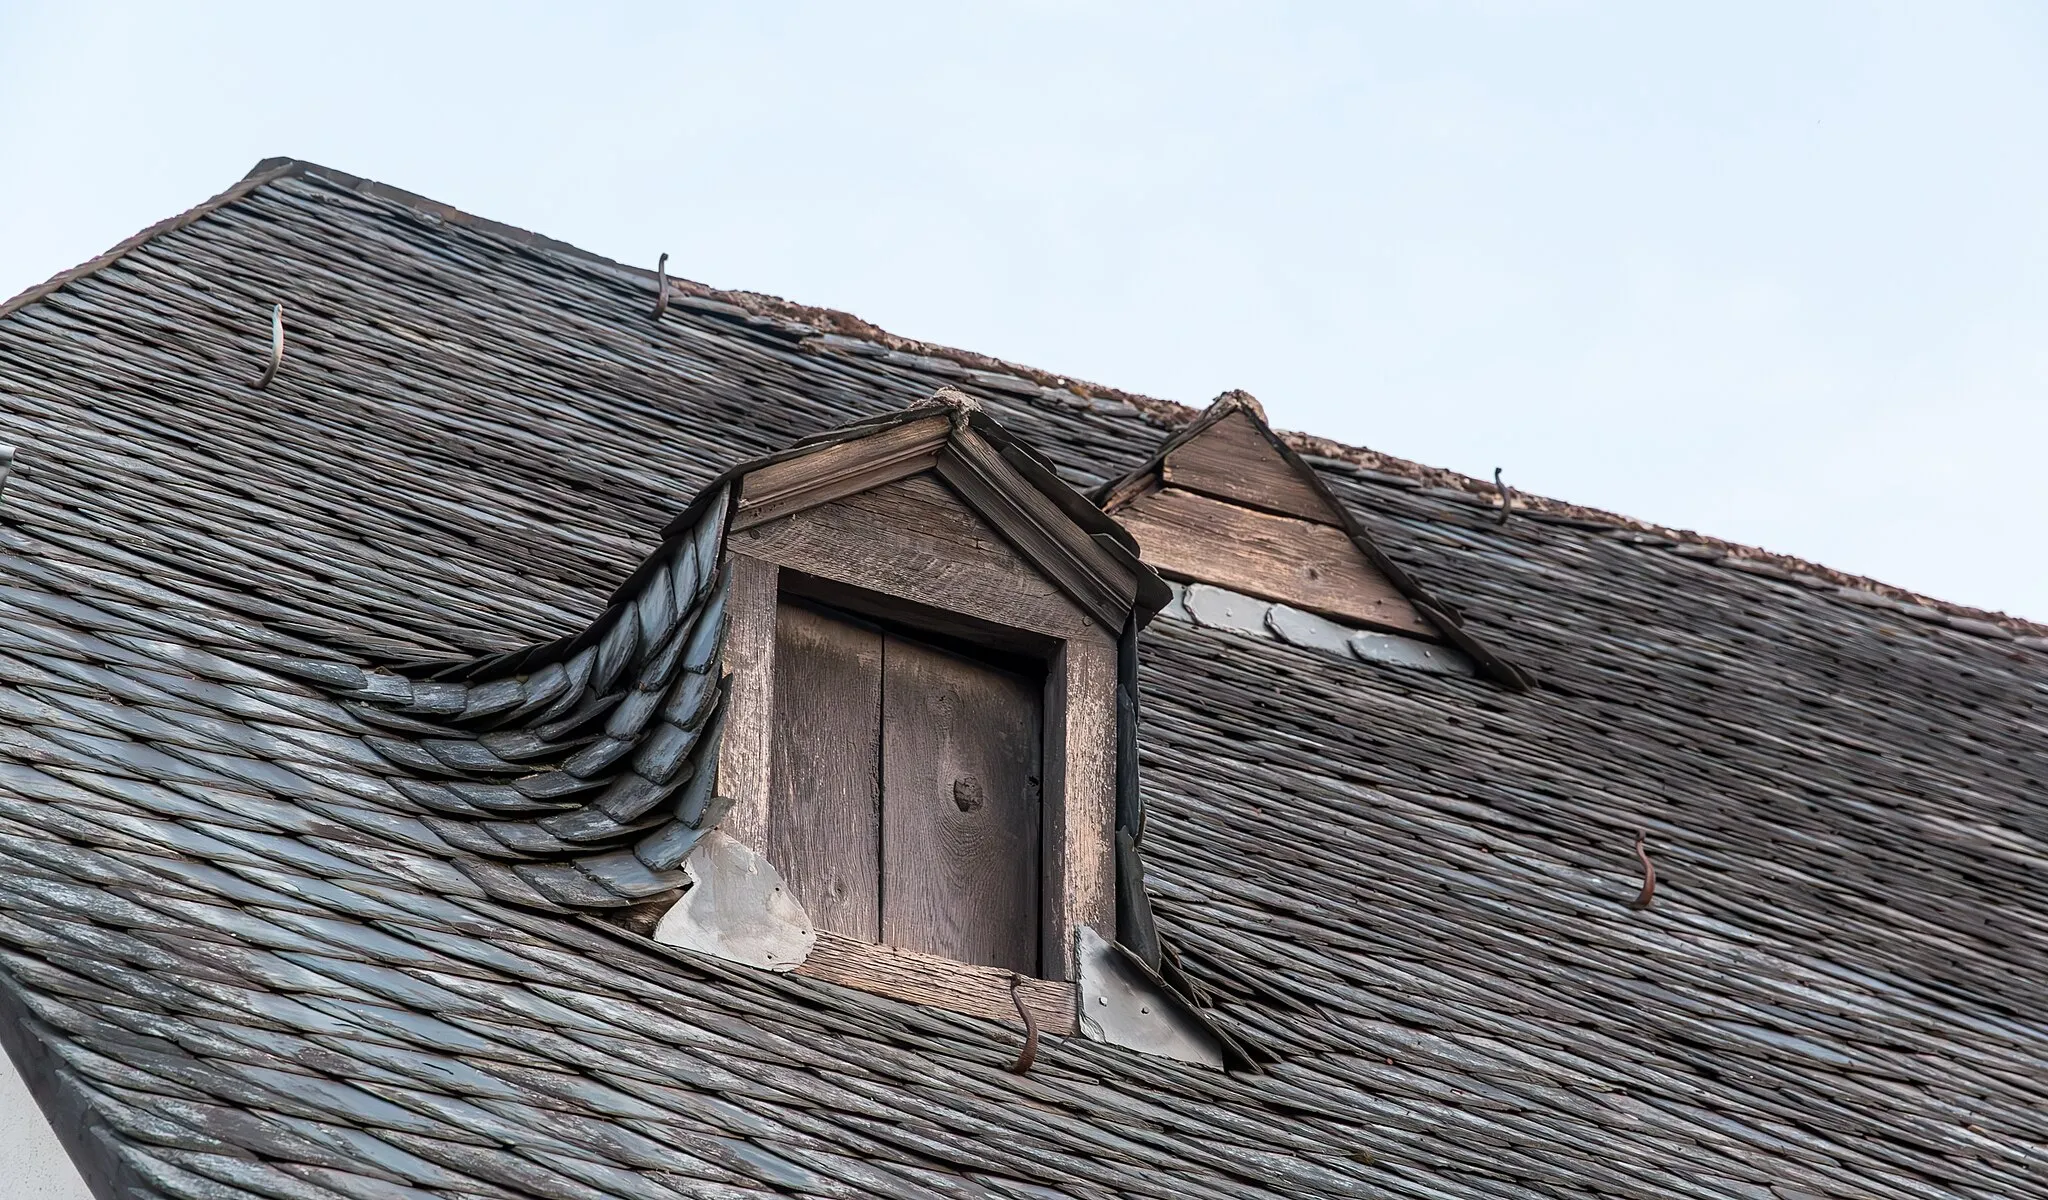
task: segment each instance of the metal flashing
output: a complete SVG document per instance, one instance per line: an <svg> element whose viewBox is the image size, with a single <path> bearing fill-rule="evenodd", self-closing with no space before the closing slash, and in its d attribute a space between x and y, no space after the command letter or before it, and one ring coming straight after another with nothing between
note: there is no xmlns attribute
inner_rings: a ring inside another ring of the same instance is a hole
<svg viewBox="0 0 2048 1200"><path fill-rule="evenodd" d="M1356 629L1283 604L1272 603L1212 585L1171 583L1174 598L1159 613L1168 619L1272 640L1338 657L1449 676L1474 677L1480 673L1471 659L1453 646L1390 633Z"/></svg>
<svg viewBox="0 0 2048 1200"><path fill-rule="evenodd" d="M1083 1037L1144 1053L1222 1070L1225 1066L1225 1045L1201 1018L1134 957L1086 925L1075 933L1079 973L1078 1021Z"/></svg>
<svg viewBox="0 0 2048 1200"><path fill-rule="evenodd" d="M661 918L652 935L656 942L779 973L794 970L808 957L817 939L817 931L801 904L788 892L779 873L766 857L719 830L707 833L682 865L692 883L681 899Z"/></svg>

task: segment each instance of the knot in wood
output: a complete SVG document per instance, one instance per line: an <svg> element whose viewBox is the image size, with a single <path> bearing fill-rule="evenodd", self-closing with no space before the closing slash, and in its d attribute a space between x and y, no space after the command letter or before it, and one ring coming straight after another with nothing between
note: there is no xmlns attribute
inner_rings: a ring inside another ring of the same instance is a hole
<svg viewBox="0 0 2048 1200"><path fill-rule="evenodd" d="M952 788L954 802L961 812L972 812L982 807L985 800L983 788L977 780L970 778L963 778L955 781Z"/></svg>

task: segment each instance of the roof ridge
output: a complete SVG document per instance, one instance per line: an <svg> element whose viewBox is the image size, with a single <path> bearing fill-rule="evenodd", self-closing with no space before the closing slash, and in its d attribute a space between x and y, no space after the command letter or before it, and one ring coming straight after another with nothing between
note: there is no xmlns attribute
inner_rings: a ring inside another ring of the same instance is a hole
<svg viewBox="0 0 2048 1200"><path fill-rule="evenodd" d="M2018 639L2037 649L2048 650L2048 623L1944 600L1808 560L1690 530L1673 528L1610 511L1517 491L1509 499L1516 512L1533 517L1592 524L1715 551L1714 560L1765 574L1782 572L1876 598L1886 606L1983 636ZM1002 374L1083 398L1123 403L1162 430L1175 431L1198 418L1203 410L1181 403L1058 374L976 352L899 336L844 310L805 305L765 293L721 288L669 275L667 285L677 293L738 308L746 314L895 351L943 360L974 370ZM655 281L656 270L624 263L532 231L483 218L425 196L305 160L273 156L260 161L235 185L179 214L144 229L104 253L0 302L0 319L106 267L161 234L180 229L274 181L287 177L308 178L429 213L440 219L531 247ZM1492 482L1305 432L1275 430L1296 452L1455 494L1468 502L1495 508L1501 493Z"/></svg>
<svg viewBox="0 0 2048 1200"><path fill-rule="evenodd" d="M42 282L31 286L0 303L1 319L115 263L132 251L162 235L185 227L280 177L293 174L306 165L290 159L270 158L262 161L233 186L184 211L150 225L94 258L59 272Z"/></svg>
<svg viewBox="0 0 2048 1200"><path fill-rule="evenodd" d="M1714 559L1767 574L1773 569L1878 598L1909 614L1946 617L1953 628L1994 637L2011 636L2048 651L2048 623L1936 598L1865 576L1848 573L1813 561L1691 530L1675 528L1605 510L1514 490L1509 499L1516 515L1601 526L1718 552ZM1275 431L1304 456L1349 464L1362 470L1406 480L1432 488L1464 493L1465 500L1497 511L1500 492L1493 482L1301 432Z"/></svg>

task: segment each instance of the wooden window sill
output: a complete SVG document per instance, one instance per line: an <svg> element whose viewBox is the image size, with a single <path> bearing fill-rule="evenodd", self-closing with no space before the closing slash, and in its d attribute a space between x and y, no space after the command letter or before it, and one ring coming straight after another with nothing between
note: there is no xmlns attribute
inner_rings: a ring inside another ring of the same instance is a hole
<svg viewBox="0 0 2048 1200"><path fill-rule="evenodd" d="M1009 1024L1019 1020L1010 989L1011 973L997 968L967 964L899 948L867 943L820 929L813 950L793 973L892 998ZM1070 1036L1076 1032L1076 988L1072 983L1026 977L1019 990L1043 1033Z"/></svg>

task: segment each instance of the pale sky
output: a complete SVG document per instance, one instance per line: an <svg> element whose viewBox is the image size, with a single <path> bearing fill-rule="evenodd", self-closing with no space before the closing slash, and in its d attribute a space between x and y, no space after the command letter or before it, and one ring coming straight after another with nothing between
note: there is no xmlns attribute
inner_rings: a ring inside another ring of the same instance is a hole
<svg viewBox="0 0 2048 1200"><path fill-rule="evenodd" d="M667 251L680 275L851 311L893 331L1192 404L1236 386L1261 396L1274 422L1487 478L1498 464L1516 487L1790 553L1956 601L2048 620L2048 6L2020 4L1071 4L477 5L104 5L0 0L0 294L10 294L224 188L270 154L311 159L638 264Z"/></svg>

